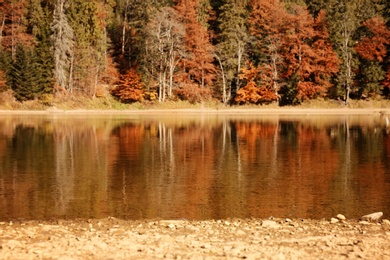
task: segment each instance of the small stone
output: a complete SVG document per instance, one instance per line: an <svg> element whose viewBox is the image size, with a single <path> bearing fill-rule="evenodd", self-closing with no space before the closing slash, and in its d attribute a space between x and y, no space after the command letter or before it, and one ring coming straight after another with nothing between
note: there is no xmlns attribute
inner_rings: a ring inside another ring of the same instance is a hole
<svg viewBox="0 0 390 260"><path fill-rule="evenodd" d="M278 228L281 226L275 222L276 221L268 220L264 220L262 223L262 227L269 228Z"/></svg>
<svg viewBox="0 0 390 260"><path fill-rule="evenodd" d="M346 220L346 217L342 214L338 214L337 217L339 220Z"/></svg>
<svg viewBox="0 0 390 260"><path fill-rule="evenodd" d="M340 222L339 221L339 219L335 218L331 218L330 223L333 224Z"/></svg>
<svg viewBox="0 0 390 260"><path fill-rule="evenodd" d="M244 237L248 234L246 232L241 229L238 229L235 233L236 236L240 236Z"/></svg>
<svg viewBox="0 0 390 260"><path fill-rule="evenodd" d="M382 219L382 224L385 225L386 225L390 226L390 220L386 219L384 219L383 221Z"/></svg>
<svg viewBox="0 0 390 260"><path fill-rule="evenodd" d="M374 213L370 213L372 214L365 215L361 217L361 220L365 221L369 221L374 222L372 221L377 221L383 216L383 212L376 212Z"/></svg>
<svg viewBox="0 0 390 260"><path fill-rule="evenodd" d="M285 222L290 223L292 222L292 220L288 218L287 219L286 217Z"/></svg>

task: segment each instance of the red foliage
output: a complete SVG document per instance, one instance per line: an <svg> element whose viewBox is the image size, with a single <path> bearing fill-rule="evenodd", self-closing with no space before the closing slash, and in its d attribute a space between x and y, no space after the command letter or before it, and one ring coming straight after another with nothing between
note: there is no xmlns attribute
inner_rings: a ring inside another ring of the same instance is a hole
<svg viewBox="0 0 390 260"><path fill-rule="evenodd" d="M202 88L200 87L196 84L184 84L179 88L174 89L174 93L178 98L182 100L186 100L193 104L198 103L204 100L211 98L211 90L208 88Z"/></svg>
<svg viewBox="0 0 390 260"><path fill-rule="evenodd" d="M387 27L383 18L375 17L364 22L363 25L372 33L372 37L368 36L368 35L361 41L356 45L355 49L360 56L365 59L372 61L376 60L377 61L382 62L387 52L387 47L390 43L390 31Z"/></svg>
<svg viewBox="0 0 390 260"><path fill-rule="evenodd" d="M181 65L184 70L184 75L180 76L182 80L187 83L194 82L201 86L211 85L213 80L215 79L215 70L213 52L214 48L211 43L209 34L206 26L200 23L198 17L200 15L198 10L199 4L199 0L179 0L176 8L181 17L178 19L185 25L186 35L185 43L188 54L182 61Z"/></svg>
<svg viewBox="0 0 390 260"><path fill-rule="evenodd" d="M120 101L127 103L129 103L143 100L143 88L144 84L141 82L141 78L140 76L135 69L130 69L127 73L120 76L120 79L117 86L111 90L111 94L119 98Z"/></svg>
<svg viewBox="0 0 390 260"><path fill-rule="evenodd" d="M27 10L28 1L24 0L20 0L18 1L0 1L0 44L7 50L15 50L17 44L30 45L32 44L33 37L26 33L26 27L24 21Z"/></svg>
<svg viewBox="0 0 390 260"><path fill-rule="evenodd" d="M321 11L313 22L309 27L313 29L311 36L304 45L305 46L302 50L302 60L299 69L300 82L298 84L298 88L297 99L299 100L312 99L319 95L324 95L326 92L332 85L329 80L331 76L339 71L340 60L339 60L335 51L330 43L329 34L325 20L325 12Z"/></svg>

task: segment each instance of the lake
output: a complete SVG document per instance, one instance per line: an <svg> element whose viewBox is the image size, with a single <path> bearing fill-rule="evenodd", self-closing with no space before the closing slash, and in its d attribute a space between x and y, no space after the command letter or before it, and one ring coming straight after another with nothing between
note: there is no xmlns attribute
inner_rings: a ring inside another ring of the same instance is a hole
<svg viewBox="0 0 390 260"><path fill-rule="evenodd" d="M151 115L147 114L101 115L96 114L72 115L58 113L43 115L0 115L0 220L23 219L63 219L115 217L125 219L189 219L194 220L253 217L257 218L278 217L319 219L332 217L340 213L349 218L358 218L365 214L381 210L388 219L390 212L390 129L386 124L385 117L380 115L246 115L200 114L196 115L174 114Z"/></svg>

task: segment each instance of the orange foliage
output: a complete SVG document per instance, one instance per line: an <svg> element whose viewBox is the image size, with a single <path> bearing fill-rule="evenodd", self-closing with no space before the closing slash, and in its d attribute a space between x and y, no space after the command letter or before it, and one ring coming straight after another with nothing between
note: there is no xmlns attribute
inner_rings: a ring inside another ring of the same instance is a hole
<svg viewBox="0 0 390 260"><path fill-rule="evenodd" d="M199 0L180 0L176 7L176 8L181 16L179 19L184 23L186 34L185 44L189 54L183 60L181 64L185 72L181 77L184 82L194 82L201 86L211 85L215 77L214 57L213 54L214 47L211 43L209 34L206 26L202 25L199 20Z"/></svg>
<svg viewBox="0 0 390 260"><path fill-rule="evenodd" d="M242 159L249 163L255 161L257 157L265 156L263 153L262 155L260 150L259 152L259 143L267 143L273 140L277 134L277 123L273 123L269 122L270 123L262 122L261 123L255 122L256 123L250 122L238 122L234 124L237 131L237 135L240 140L240 149L243 155Z"/></svg>
<svg viewBox="0 0 390 260"><path fill-rule="evenodd" d="M297 69L299 77L299 82L297 88L297 100L314 99L319 95L324 95L331 84L329 80L331 75L338 72L340 62L330 43L329 34L325 20L325 12L321 11L315 21L305 8L297 7L294 19L296 21L294 31L296 32L294 37L290 38L294 50L289 52L289 68L290 77Z"/></svg>
<svg viewBox="0 0 390 260"><path fill-rule="evenodd" d="M380 18L376 17L371 19L364 22L363 25L372 33L372 37L367 36L361 41L356 45L355 49L360 56L365 59L372 61L376 60L382 62L384 57L386 56L387 51L387 47L390 43L390 31L387 27L383 19L384 18Z"/></svg>
<svg viewBox="0 0 390 260"><path fill-rule="evenodd" d="M254 81L249 81L246 86L240 89L237 93L235 99L236 102L241 103L251 103L255 104L268 103L279 100L278 99L278 97L275 92L271 89L263 86L264 87L258 87Z"/></svg>
<svg viewBox="0 0 390 260"><path fill-rule="evenodd" d="M251 64L249 64L249 68L243 68L240 75L240 79L242 79L248 83L237 92L234 101L242 104L245 103L251 103L255 104L268 103L279 100L279 98L272 87L272 81L271 76L268 75L269 69L267 70L266 66L260 68L256 68ZM260 78L261 81L264 86L258 87L255 82L256 78ZM258 73L263 72L265 73Z"/></svg>
<svg viewBox="0 0 390 260"><path fill-rule="evenodd" d="M117 97L123 102L127 103L139 101L143 100L143 88L144 84L141 82L141 78L140 76L135 69L130 69L127 73L120 76L120 78L119 82L117 86L111 90L111 94Z"/></svg>

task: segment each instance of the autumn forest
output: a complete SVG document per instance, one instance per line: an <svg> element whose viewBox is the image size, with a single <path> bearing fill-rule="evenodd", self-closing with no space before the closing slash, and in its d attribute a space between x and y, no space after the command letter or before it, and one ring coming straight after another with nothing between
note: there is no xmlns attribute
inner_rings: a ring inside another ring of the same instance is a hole
<svg viewBox="0 0 390 260"><path fill-rule="evenodd" d="M261 104L295 105L309 100L320 99L339 100L348 105L350 99L390 98L390 2L386 0L89 0L0 0L0 93L7 93L18 102L37 100L49 105L52 100L64 100L75 96L90 99L112 96L122 103L146 102L150 103L181 100L197 103L207 100L216 100L226 105Z"/></svg>

